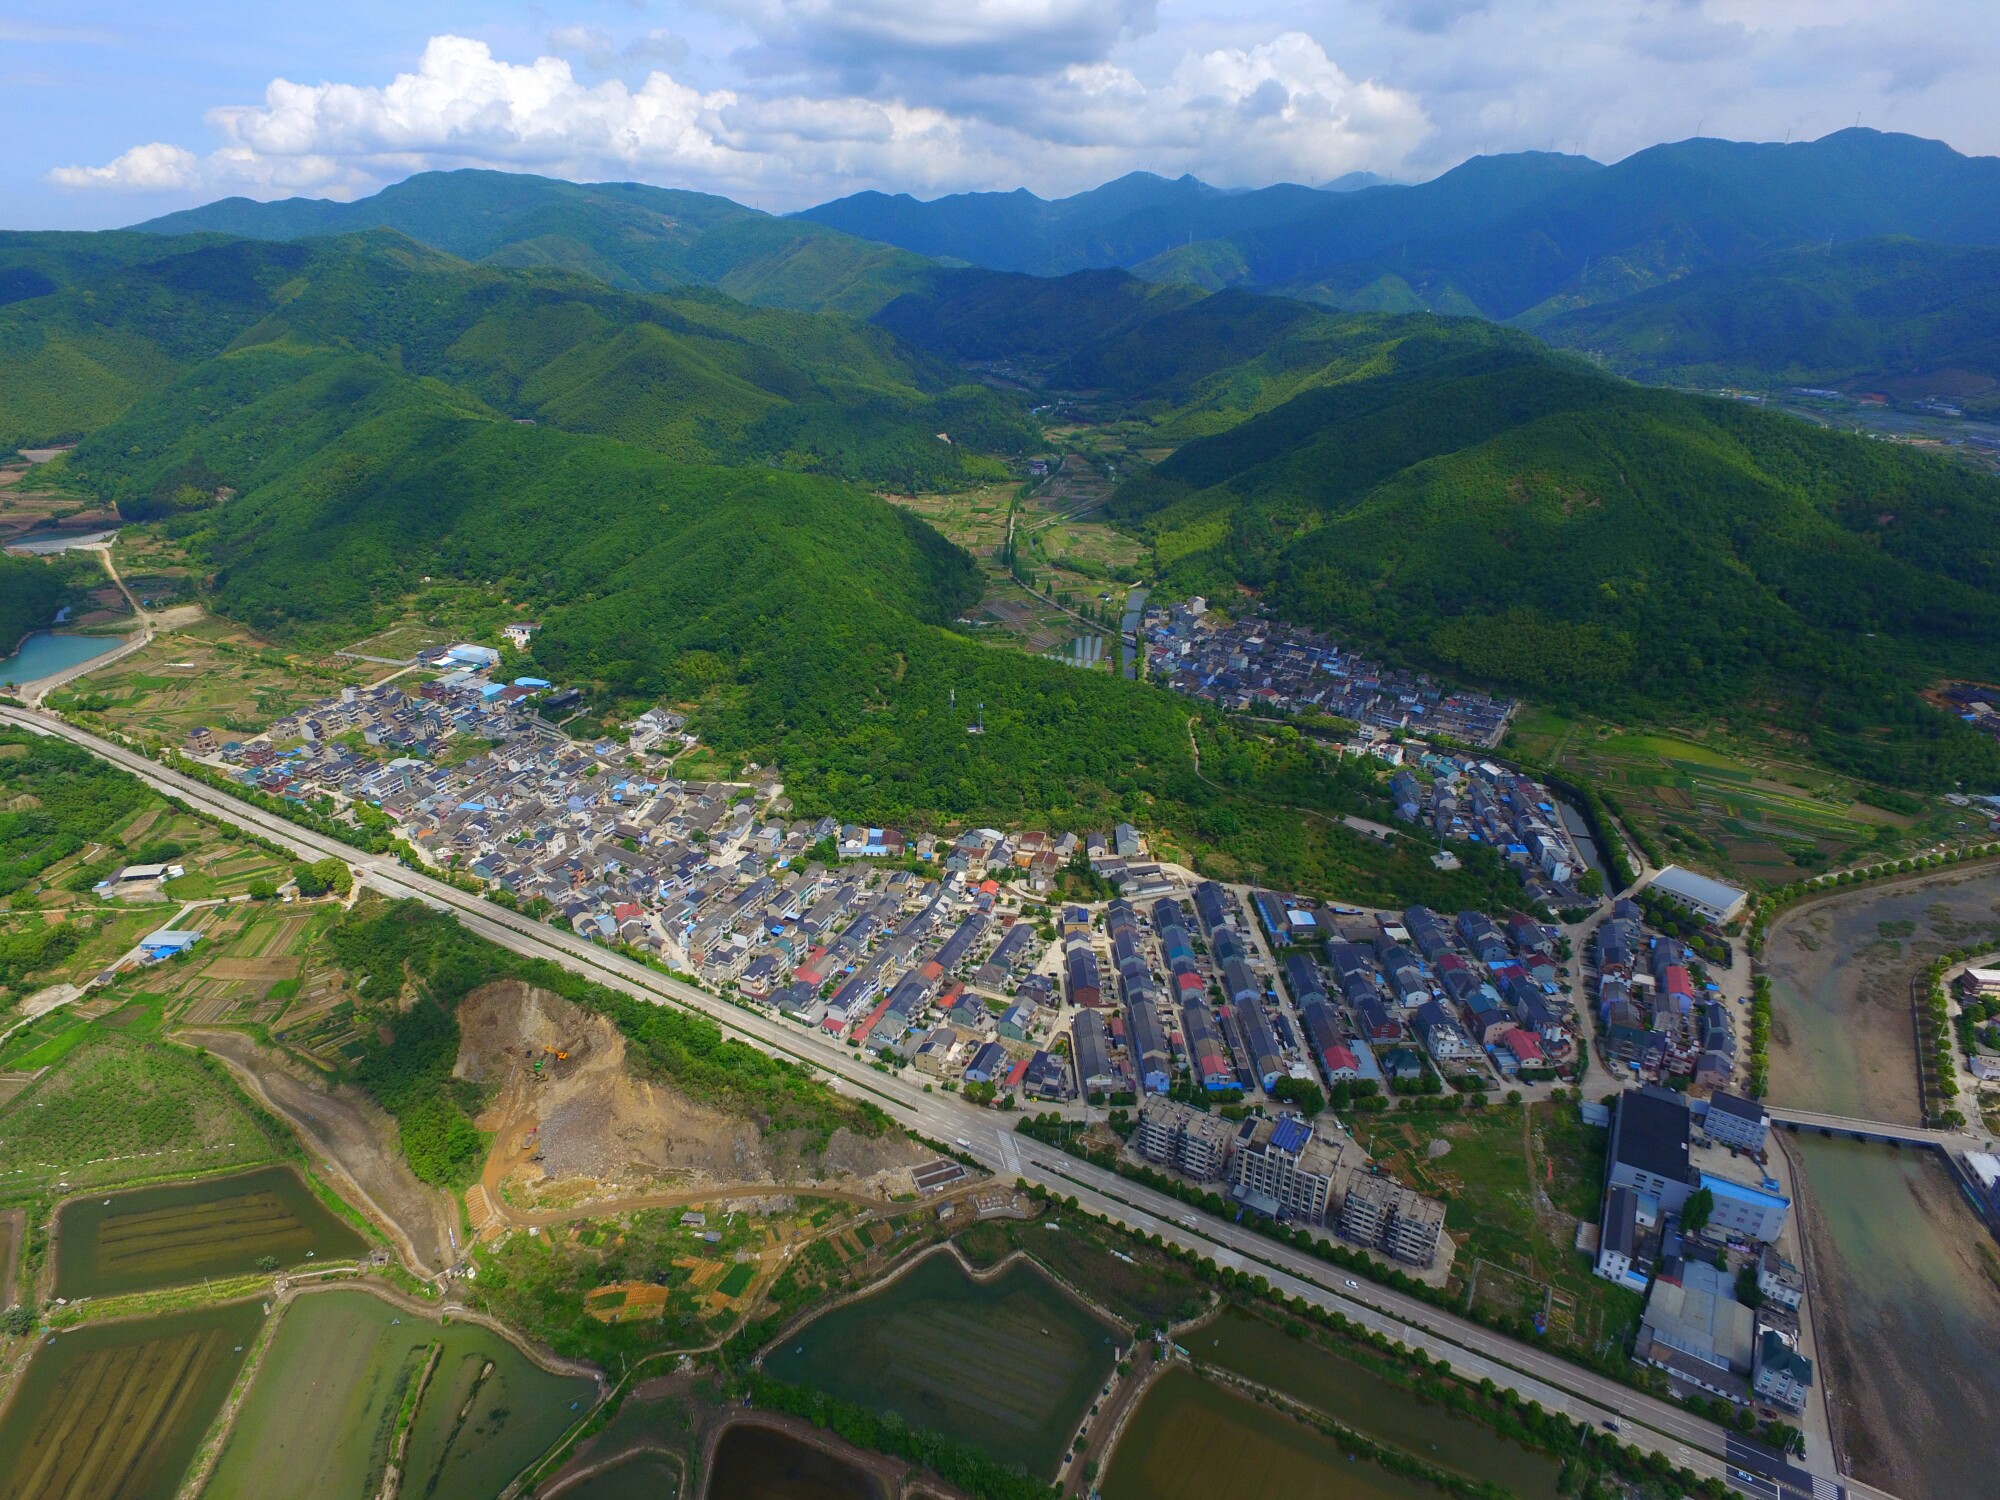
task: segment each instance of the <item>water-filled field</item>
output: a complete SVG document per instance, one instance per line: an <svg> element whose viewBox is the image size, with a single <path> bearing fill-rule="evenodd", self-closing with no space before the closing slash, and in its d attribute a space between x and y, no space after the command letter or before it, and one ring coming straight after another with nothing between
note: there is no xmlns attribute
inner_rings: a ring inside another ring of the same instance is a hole
<svg viewBox="0 0 2000 1500"><path fill-rule="evenodd" d="M1033 1268L1018 1262L990 1281L974 1281L949 1254L934 1254L890 1285L818 1318L765 1358L766 1369L779 1379L808 1385L978 1446L1004 1460L1021 1462L1034 1474L1050 1478L1090 1400L1109 1374L1125 1335L1079 1306Z"/></svg>
<svg viewBox="0 0 2000 1500"><path fill-rule="evenodd" d="M1198 1361L1225 1369L1299 1400L1352 1429L1467 1477L1498 1483L1523 1500L1555 1500L1559 1466L1555 1460L1513 1443L1476 1422L1420 1399L1366 1369L1305 1342L1240 1309L1231 1308L1206 1325L1185 1334L1182 1341Z"/></svg>
<svg viewBox="0 0 2000 1500"><path fill-rule="evenodd" d="M169 1500L235 1378L263 1319L261 1303L249 1302L144 1320L92 1325L50 1338L37 1350L0 1423L0 1496L22 1500Z"/></svg>
<svg viewBox="0 0 2000 1500"><path fill-rule="evenodd" d="M367 1248L361 1237L322 1205L293 1168L272 1167L241 1174L159 1186L74 1201L62 1208L57 1221L57 1295L67 1298L107 1295L186 1283L206 1277L248 1274L267 1255L286 1267L359 1257Z"/></svg>
<svg viewBox="0 0 2000 1500"><path fill-rule="evenodd" d="M1352 1460L1332 1441L1284 1415L1175 1367L1156 1380L1123 1430L1101 1487L1105 1500L1211 1500L1216 1495L1281 1496L1288 1500L1438 1500L1442 1492L1427 1484L1390 1473L1366 1461Z"/></svg>
<svg viewBox="0 0 2000 1500"><path fill-rule="evenodd" d="M443 1352L414 1420L401 1493L408 1500L431 1495L457 1500L480 1500L497 1494L590 1407L594 1392L591 1381L544 1372L508 1341L476 1324L444 1325L406 1313L362 1290L337 1290L302 1295L287 1308L246 1398L205 1496L210 1500L317 1500L321 1496L372 1495L382 1476L396 1412L429 1344L442 1340Z"/></svg>
<svg viewBox="0 0 2000 1500"><path fill-rule="evenodd" d="M560 1490L561 1500L656 1500L679 1493L679 1466L672 1458L659 1453L642 1451L628 1455L600 1472Z"/></svg>
<svg viewBox="0 0 2000 1500"><path fill-rule="evenodd" d="M883 1500L883 1487L866 1471L822 1449L783 1432L759 1424L743 1423L728 1428L717 1445L705 1500ZM612 1500L611 1496L593 1496L591 1500Z"/></svg>

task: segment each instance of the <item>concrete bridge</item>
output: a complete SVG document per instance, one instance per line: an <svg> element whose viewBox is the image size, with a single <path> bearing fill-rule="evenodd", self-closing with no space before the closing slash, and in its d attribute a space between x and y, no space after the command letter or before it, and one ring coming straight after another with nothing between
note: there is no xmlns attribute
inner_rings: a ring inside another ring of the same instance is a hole
<svg viewBox="0 0 2000 1500"><path fill-rule="evenodd" d="M1969 1138L1959 1133L1918 1126L1840 1116L1767 1104L1765 1108L1774 1124L1795 1131L1814 1132L1873 1142L1934 1147L1947 1150L1966 1149L1974 1144Z"/></svg>

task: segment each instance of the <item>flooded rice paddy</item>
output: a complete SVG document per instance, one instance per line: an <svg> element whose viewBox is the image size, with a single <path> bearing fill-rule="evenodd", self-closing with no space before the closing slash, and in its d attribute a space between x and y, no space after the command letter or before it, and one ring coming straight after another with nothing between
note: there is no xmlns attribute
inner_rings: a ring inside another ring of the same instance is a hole
<svg viewBox="0 0 2000 1500"><path fill-rule="evenodd" d="M960 1440L977 1444L1003 1460L1020 1462L1039 1477L1051 1477L1092 1397L1108 1378L1125 1335L1074 1302L1032 1267L1019 1261L989 1280L974 1280L949 1254L934 1254L879 1291L821 1315L765 1358L765 1366L776 1378L813 1387Z"/></svg>
<svg viewBox="0 0 2000 1500"><path fill-rule="evenodd" d="M205 1492L206 1500L317 1500L317 1496L373 1495L385 1469L395 1414L434 1342L444 1347L413 1420L400 1493L404 1500L489 1500L550 1447L594 1401L592 1381L545 1372L509 1341L475 1323L438 1324L399 1309L363 1290L338 1290L303 1294L286 1309Z"/></svg>
<svg viewBox="0 0 2000 1500"><path fill-rule="evenodd" d="M366 1252L365 1241L321 1204L297 1172L288 1167L269 1167L247 1173L158 1186L72 1201L63 1207L56 1222L56 1295L69 1299L116 1294L252 1272L266 1255L285 1267L355 1258Z"/></svg>
<svg viewBox="0 0 2000 1500"><path fill-rule="evenodd" d="M1349 1458L1336 1443L1284 1414L1202 1379L1182 1367L1172 1367L1156 1380L1123 1430L1102 1483L1103 1500L1210 1500L1219 1495L1270 1496L1293 1500L1439 1500L1438 1488L1389 1472L1365 1460Z"/></svg>
<svg viewBox="0 0 2000 1500"><path fill-rule="evenodd" d="M0 1496L23 1500L169 1500L243 1364L263 1317L261 1304L254 1301L149 1319L92 1325L51 1337L37 1348L0 1422Z"/></svg>
<svg viewBox="0 0 2000 1500"><path fill-rule="evenodd" d="M1184 1336L1183 1342L1197 1362L1227 1370L1298 1400L1356 1431L1469 1478L1499 1483L1523 1500L1555 1500L1559 1466L1553 1459L1509 1441L1477 1422L1420 1399L1361 1366L1294 1337L1243 1310L1232 1308Z"/></svg>
<svg viewBox="0 0 2000 1500"><path fill-rule="evenodd" d="M872 1475L832 1453L792 1435L760 1424L740 1423L727 1428L717 1445L705 1500L886 1500L884 1488ZM612 1495L592 1496L590 1500L616 1500Z"/></svg>

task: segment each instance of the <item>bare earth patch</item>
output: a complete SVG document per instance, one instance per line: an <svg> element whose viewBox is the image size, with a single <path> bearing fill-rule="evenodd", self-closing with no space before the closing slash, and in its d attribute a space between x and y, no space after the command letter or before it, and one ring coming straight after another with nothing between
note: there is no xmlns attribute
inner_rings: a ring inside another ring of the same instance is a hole
<svg viewBox="0 0 2000 1500"><path fill-rule="evenodd" d="M703 1105L671 1085L637 1075L628 1063L626 1041L612 1022L549 992L515 981L500 981L469 994L457 1010L462 1039L455 1074L490 1087L492 1102L477 1123L496 1137L484 1179L489 1198L527 1209L557 1205L593 1188L636 1193L660 1186L831 1186L887 1194L914 1190L908 1171L928 1154L899 1132L872 1139L839 1130L821 1151L805 1141L767 1134L753 1120Z"/></svg>

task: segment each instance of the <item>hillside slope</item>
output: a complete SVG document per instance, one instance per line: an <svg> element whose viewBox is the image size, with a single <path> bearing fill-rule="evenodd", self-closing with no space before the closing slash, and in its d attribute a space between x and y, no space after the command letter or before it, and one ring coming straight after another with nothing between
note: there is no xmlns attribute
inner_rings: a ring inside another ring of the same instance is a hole
<svg viewBox="0 0 2000 1500"><path fill-rule="evenodd" d="M945 466L980 463L970 438L1032 439L1015 397L952 385L953 369L881 330L835 316L753 308L704 290L669 296L622 293L562 272L472 266L388 231L291 242L228 241L98 276L0 310L9 336L149 361L119 407L44 475L153 519L190 553L206 604L272 638L320 649L346 643L412 611L520 609L543 623L522 669L581 687L606 718L664 700L681 705L718 754L779 766L799 812L925 827L995 822L1087 827L1136 818L1172 849L1228 873L1304 888L1462 904L1505 899L1496 861L1439 873L1417 847L1370 845L1339 824L1340 812L1385 815L1379 779L1365 766L1327 771L1300 745L1243 742L1219 726L1191 726L1188 704L1159 690L982 644L952 628L982 590L972 561L919 519L840 479L847 463L909 475L913 453ZM61 381L25 381L9 420L43 431L67 396ZM965 733L980 704L986 733Z"/></svg>
<svg viewBox="0 0 2000 1500"><path fill-rule="evenodd" d="M216 233L243 238L289 240L387 228L454 256L499 267L561 269L629 291L670 291L691 286L711 287L750 303L807 310L832 310L865 317L910 283L925 267L918 256L802 220L781 219L713 195L628 183L578 184L526 174L468 169L420 173L355 203L295 198L266 203L234 197L146 222L134 228L156 234Z"/></svg>
<svg viewBox="0 0 2000 1500"><path fill-rule="evenodd" d="M1991 677L2000 660L2000 485L1962 466L1734 404L1635 386L1490 321L1342 313L1235 290L1201 296L1150 294L1116 272L1081 273L1013 298L1006 272L936 272L924 298L907 297L877 315L920 344L1028 365L1098 418L1139 424L1132 447L1180 446L1114 494L1110 512L1147 539L1171 587L1216 595L1252 587L1274 611L1457 673L1604 713L1647 717L1741 713L1812 738L1832 761L1882 780L1935 783L2000 777L1994 745L1921 703L1914 692L1945 671Z"/></svg>
<svg viewBox="0 0 2000 1500"><path fill-rule="evenodd" d="M2000 250L1890 239L1790 251L1745 265L1713 268L1609 305L1560 314L1536 326L1537 333L1552 344L1591 351L1612 368L1642 380L1704 385L1780 386L1793 384L1878 389L1900 397L1948 396L1982 410L2000 409Z"/></svg>
<svg viewBox="0 0 2000 1500"><path fill-rule="evenodd" d="M511 272L468 264L385 230L302 242L205 241L160 259L78 278L53 293L0 307L0 347L13 356L0 367L0 441L12 446L87 433L225 350L290 344L371 353L412 374L442 380L495 413L623 438L690 461L754 461L886 484L950 486L982 470L980 454L1021 452L1037 435L1009 399L956 381L951 367L922 356L890 335L841 317L749 306L698 288L669 296L617 292L562 271ZM214 454L204 457L209 489L244 486ZM177 420L198 432L201 414L168 404L152 420ZM128 516L144 496L119 486Z"/></svg>
<svg viewBox="0 0 2000 1500"><path fill-rule="evenodd" d="M1610 715L1745 714L1809 735L1829 760L1881 780L1937 784L2000 772L1991 744L1920 704L1913 691L1944 670L1991 674L2000 664L2000 485L1951 463L1727 403L1636 387L1564 365L1521 343L1452 350L1449 338L1403 344L1366 374L1314 387L1218 435L1195 440L1114 497L1113 510L1148 535L1169 574L1191 589L1251 585L1281 614L1359 636L1454 671Z"/></svg>

